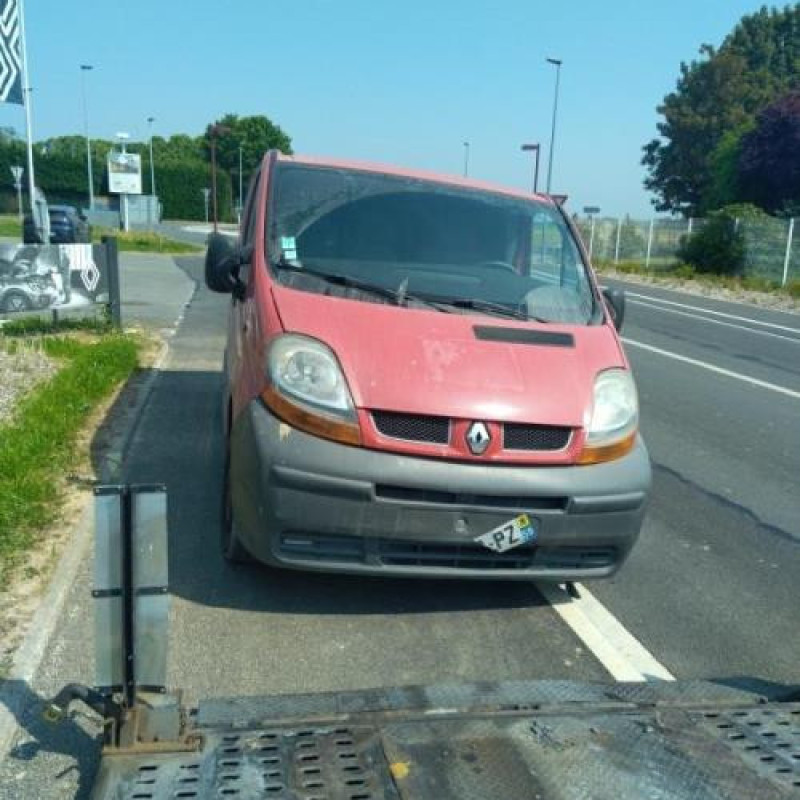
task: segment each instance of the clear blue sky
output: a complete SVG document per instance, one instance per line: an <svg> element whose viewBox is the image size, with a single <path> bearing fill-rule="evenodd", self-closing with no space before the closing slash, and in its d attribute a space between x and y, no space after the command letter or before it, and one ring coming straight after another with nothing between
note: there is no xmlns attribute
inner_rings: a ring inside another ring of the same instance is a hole
<svg viewBox="0 0 800 800"><path fill-rule="evenodd" d="M225 113L267 114L290 134L297 152L369 159L458 173L463 169L463 140L471 141L470 175L517 186L529 186L531 161L518 150L522 141L542 141L545 168L555 69L544 62L547 55L564 59L552 190L569 193L571 210L595 203L606 213L651 214L649 198L642 188L641 146L655 134L655 106L675 84L680 61L694 58L702 42L718 44L740 17L761 7L758 0L619 0L597 1L473 0L283 0L78 0L68 5L29 0L26 5L34 138L82 132L79 63L95 65L88 82L91 135L110 139L120 129L141 140L147 137L147 116L154 116L156 134L200 133L208 122ZM0 124L24 130L20 107L1 105Z"/></svg>

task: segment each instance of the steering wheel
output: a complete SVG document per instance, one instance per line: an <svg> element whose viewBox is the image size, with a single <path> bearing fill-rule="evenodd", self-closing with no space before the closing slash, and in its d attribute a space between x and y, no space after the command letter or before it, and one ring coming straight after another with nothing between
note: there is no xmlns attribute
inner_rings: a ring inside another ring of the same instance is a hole
<svg viewBox="0 0 800 800"><path fill-rule="evenodd" d="M489 267L495 269L502 269L517 273L517 269L511 263L500 260L490 260L481 262L477 265L480 267Z"/></svg>

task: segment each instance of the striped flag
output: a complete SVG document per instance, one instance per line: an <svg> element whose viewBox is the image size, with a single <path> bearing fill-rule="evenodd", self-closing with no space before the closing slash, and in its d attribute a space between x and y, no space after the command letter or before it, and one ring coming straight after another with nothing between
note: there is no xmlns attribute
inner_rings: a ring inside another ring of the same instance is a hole
<svg viewBox="0 0 800 800"><path fill-rule="evenodd" d="M21 50L21 38L18 0L0 0L0 102L24 105L22 81Z"/></svg>

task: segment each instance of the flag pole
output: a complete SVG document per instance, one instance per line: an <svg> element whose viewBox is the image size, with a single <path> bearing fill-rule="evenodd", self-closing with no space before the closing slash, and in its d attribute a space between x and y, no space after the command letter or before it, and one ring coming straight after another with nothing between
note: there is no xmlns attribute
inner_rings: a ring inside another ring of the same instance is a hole
<svg viewBox="0 0 800 800"><path fill-rule="evenodd" d="M35 225L35 183L33 153L30 88L29 83L24 10L24 0L18 0L18 6L20 30L22 63L22 88L26 122L27 154L27 172L30 208L32 219Z"/></svg>

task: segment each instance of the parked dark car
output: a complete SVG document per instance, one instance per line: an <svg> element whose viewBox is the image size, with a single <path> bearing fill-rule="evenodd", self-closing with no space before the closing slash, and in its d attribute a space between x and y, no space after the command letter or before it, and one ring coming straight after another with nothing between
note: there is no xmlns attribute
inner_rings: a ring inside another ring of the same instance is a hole
<svg viewBox="0 0 800 800"><path fill-rule="evenodd" d="M56 244L67 243L89 243L91 239L91 228L86 217L76 207L65 205L52 205L48 207L51 230L50 235L50 243ZM26 215L24 220L23 239L24 243L40 243L36 228L30 215Z"/></svg>

